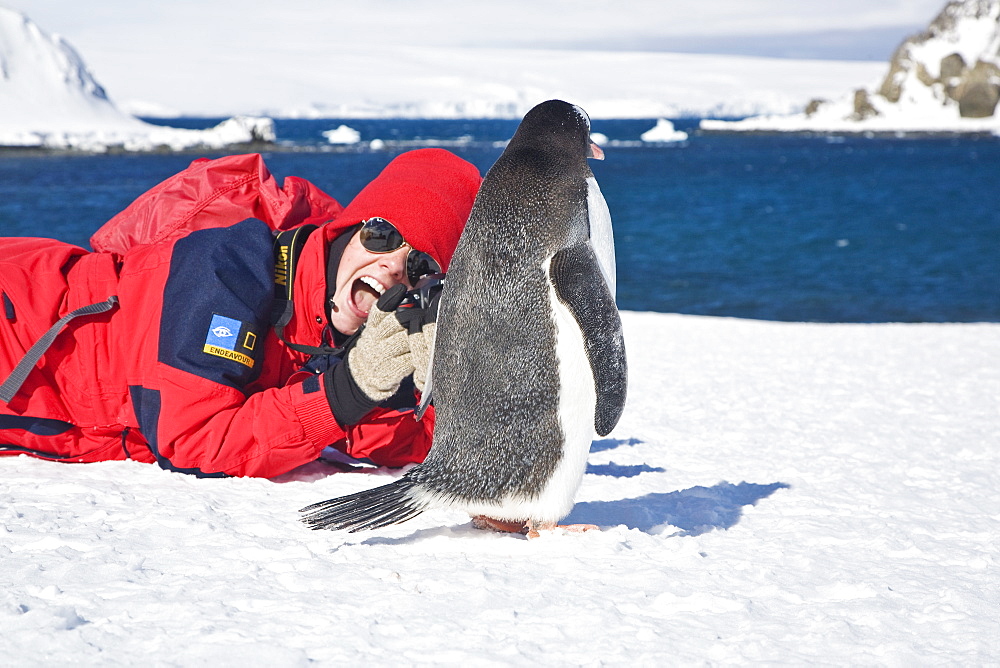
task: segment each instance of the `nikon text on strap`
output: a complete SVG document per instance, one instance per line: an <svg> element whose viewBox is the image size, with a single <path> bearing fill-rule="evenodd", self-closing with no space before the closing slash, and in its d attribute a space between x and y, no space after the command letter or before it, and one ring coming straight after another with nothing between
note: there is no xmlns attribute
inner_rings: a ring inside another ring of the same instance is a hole
<svg viewBox="0 0 1000 668"><path fill-rule="evenodd" d="M109 311L118 303L118 296L110 296L107 300L75 309L64 316L53 325L26 353L0 387L0 401L7 403L16 395L31 371L54 342L57 336L70 321L81 316L93 315Z"/></svg>
<svg viewBox="0 0 1000 668"><path fill-rule="evenodd" d="M343 348L326 346L309 346L290 343L284 336L284 328L290 321L294 312L294 280L299 256L307 239L319 227L315 225L303 225L297 228L278 233L274 241L275 271L275 292L271 315L271 323L278 338L288 347L295 351L311 355L322 355L339 354Z"/></svg>

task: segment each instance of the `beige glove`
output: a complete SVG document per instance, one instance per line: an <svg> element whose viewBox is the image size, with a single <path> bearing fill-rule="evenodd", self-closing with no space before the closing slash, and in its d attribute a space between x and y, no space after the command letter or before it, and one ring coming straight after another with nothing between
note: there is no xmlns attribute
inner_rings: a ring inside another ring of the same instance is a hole
<svg viewBox="0 0 1000 668"><path fill-rule="evenodd" d="M397 309L396 318L408 331L408 344L412 357L414 383L418 391L424 393L429 372L436 331L436 321L442 293L441 288L436 289L431 288L426 302L422 299L408 301Z"/></svg>
<svg viewBox="0 0 1000 668"><path fill-rule="evenodd" d="M410 351L407 333L393 313L405 293L404 285L398 285L385 293L371 311L363 330L347 358L350 373L358 387L364 394L375 402L383 401L395 394L404 378L414 373L414 361Z"/></svg>

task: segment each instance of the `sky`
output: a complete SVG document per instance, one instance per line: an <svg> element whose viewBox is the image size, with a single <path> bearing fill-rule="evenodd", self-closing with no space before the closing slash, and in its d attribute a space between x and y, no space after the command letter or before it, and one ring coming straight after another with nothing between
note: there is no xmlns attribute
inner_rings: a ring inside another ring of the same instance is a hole
<svg viewBox="0 0 1000 668"><path fill-rule="evenodd" d="M700 53L885 62L902 39L922 29L944 7L944 0L843 0L837 3L794 0L716 0L698 3L663 0L507 0L503 3L477 3L466 0L373 0L365 3L336 0L242 0L179 0L151 3L117 0L82 2L75 0L0 0L0 4L24 12L45 31L62 35L79 51L93 74L118 102L147 102L185 110L212 106L196 104L231 88L223 97L238 103L236 111L252 108L268 87L321 90L316 99L329 100L340 70L359 73L375 86L379 77L391 78L385 69L357 67L367 57L410 47L547 49L564 53L578 51L636 51ZM381 62L399 62L390 56Z"/></svg>
<svg viewBox="0 0 1000 668"><path fill-rule="evenodd" d="M666 0L506 0L499 12L496 3L474 3L463 0L378 0L362 3L339 0L287 0L278 4L267 0L175 0L169 3L137 3L132 0L109 0L82 3L77 0L1 0L6 5L24 12L47 30L65 35L79 48L95 52L98 47L124 55L133 49L174 52L209 43L236 49L271 48L290 43L314 47L344 41L375 49L382 43L449 46L521 46L559 48L679 50L697 52L802 57L829 57L884 60L903 37L929 22L944 5L943 0L843 0L837 3L794 0L716 0L701 3Z"/></svg>

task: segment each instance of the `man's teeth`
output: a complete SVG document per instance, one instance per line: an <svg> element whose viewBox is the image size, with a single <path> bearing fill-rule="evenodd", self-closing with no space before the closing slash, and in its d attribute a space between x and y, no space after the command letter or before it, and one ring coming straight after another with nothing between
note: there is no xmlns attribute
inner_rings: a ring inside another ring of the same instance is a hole
<svg viewBox="0 0 1000 668"><path fill-rule="evenodd" d="M372 277L365 276L360 278L361 281L373 289L381 295L385 293L386 289L381 283Z"/></svg>

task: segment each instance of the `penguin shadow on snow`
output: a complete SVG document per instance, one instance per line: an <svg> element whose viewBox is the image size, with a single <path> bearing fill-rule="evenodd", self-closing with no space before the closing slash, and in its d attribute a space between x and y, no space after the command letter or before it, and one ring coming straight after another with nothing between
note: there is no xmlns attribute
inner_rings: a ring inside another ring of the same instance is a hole
<svg viewBox="0 0 1000 668"><path fill-rule="evenodd" d="M273 483L312 482L334 475L344 473L377 474L395 470L379 467L366 460L354 459L331 448L326 448L318 459L298 467L289 472L270 479ZM410 469L412 465L405 467Z"/></svg>
<svg viewBox="0 0 1000 668"><path fill-rule="evenodd" d="M637 438L619 439L609 438L607 439L601 439L592 441L590 449L591 453L607 451L615 449L622 446L635 446L643 443L643 441Z"/></svg>
<svg viewBox="0 0 1000 668"><path fill-rule="evenodd" d="M740 522L743 506L753 505L780 489L790 488L788 484L779 482L768 484L721 482L711 487L697 486L684 490L667 493L651 493L641 497L614 501L579 502L562 522L566 524L594 524L605 527L622 525L648 533L661 533L657 530L667 525L681 529L676 535L695 536L717 529L728 529ZM586 473L596 475L629 478L648 472L665 472L663 468L645 465L620 465L613 463L602 465L588 464ZM638 439L605 439L592 442L591 452L600 452L641 443Z"/></svg>
<svg viewBox="0 0 1000 668"><path fill-rule="evenodd" d="M594 475L622 478L631 478L646 472L658 473L667 471L660 467L652 467L646 464L623 465L610 462L606 464L587 464L586 473ZM604 439L592 441L590 453L607 451L623 446L634 446L642 443L640 439L632 438L628 439Z"/></svg>
<svg viewBox="0 0 1000 668"><path fill-rule="evenodd" d="M682 529L675 535L695 536L717 529L727 529L737 524L742 515L742 507L753 504L790 485L783 483L759 484L743 482L736 484L721 482L712 487L696 486L685 490L667 493L652 493L637 498L614 501L581 502L576 504L569 516L561 521L566 524L594 524L605 527L622 525L648 533L661 533L655 529L668 525Z"/></svg>

